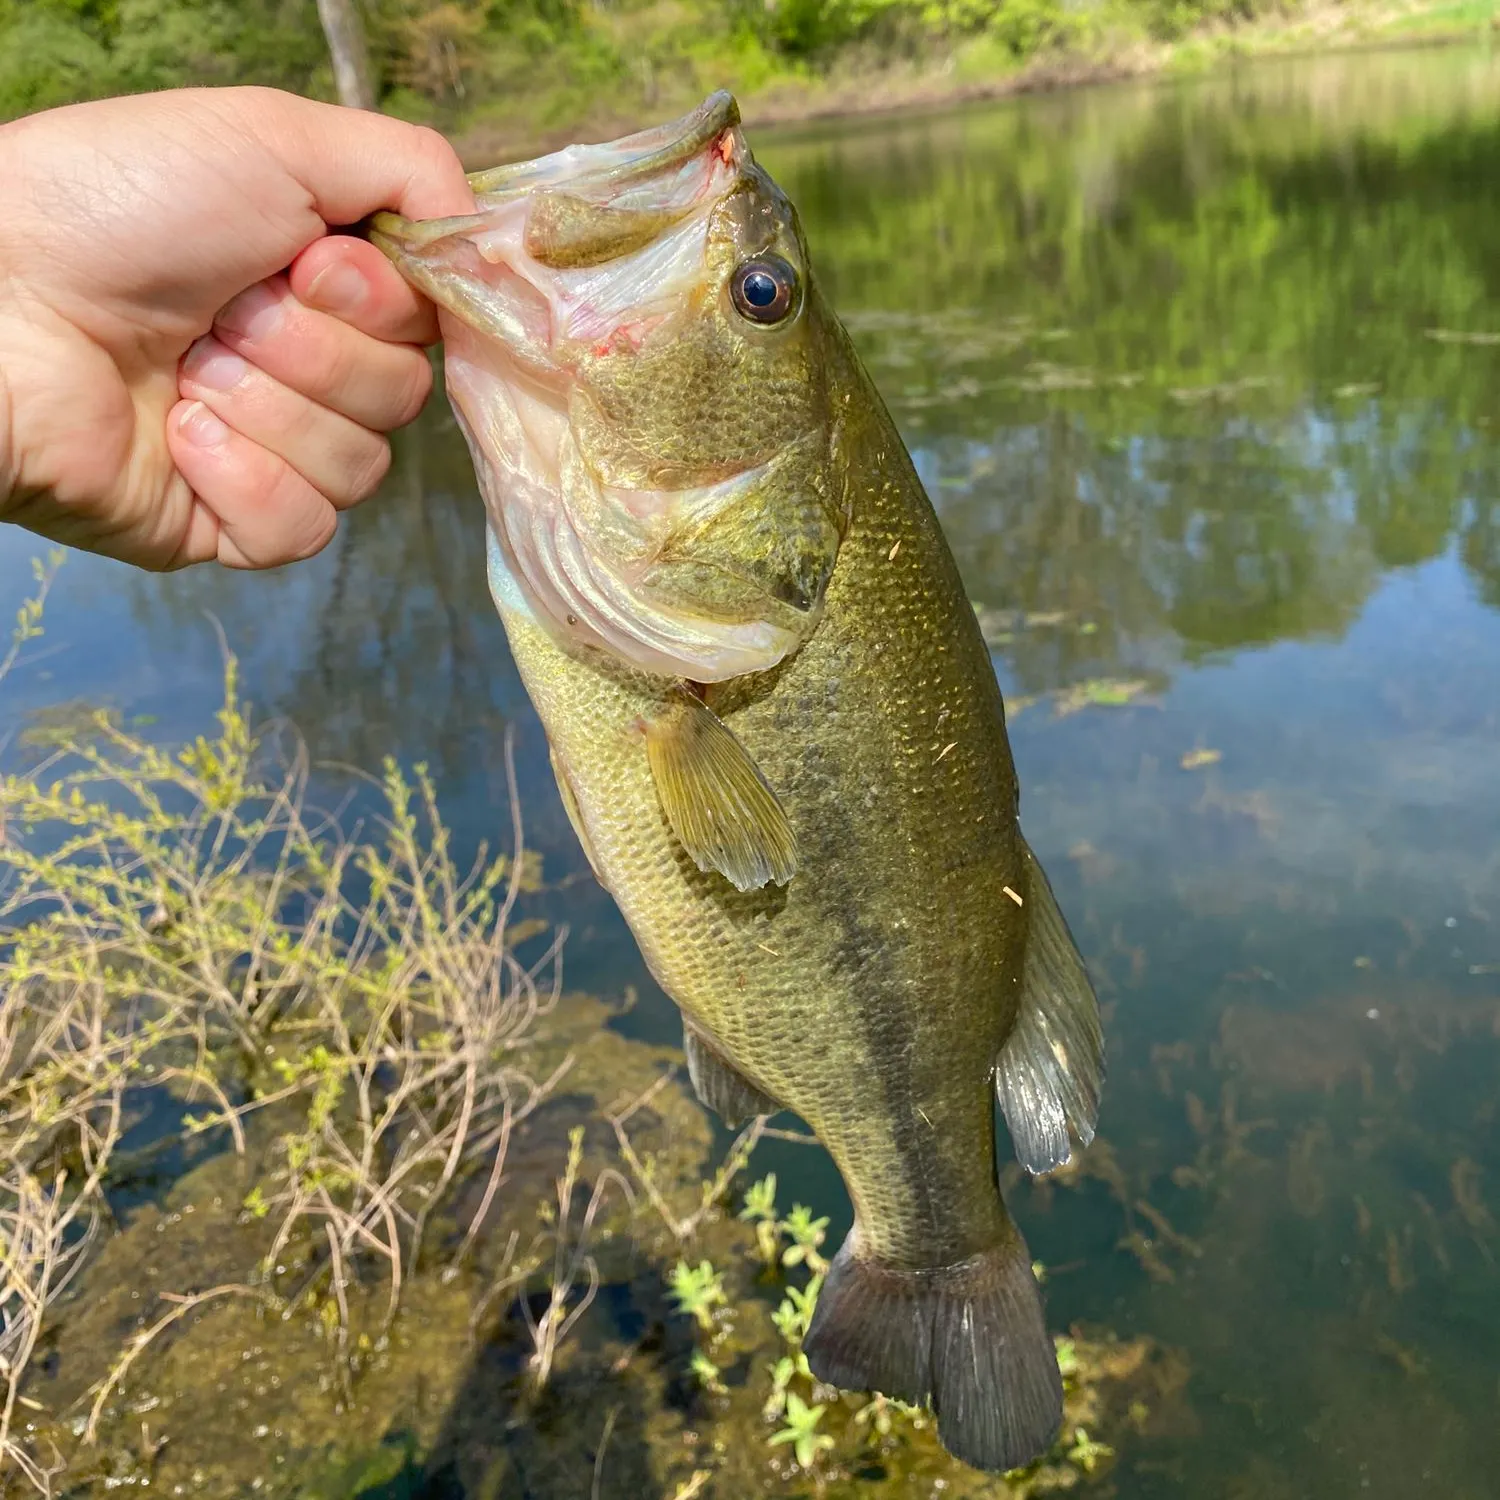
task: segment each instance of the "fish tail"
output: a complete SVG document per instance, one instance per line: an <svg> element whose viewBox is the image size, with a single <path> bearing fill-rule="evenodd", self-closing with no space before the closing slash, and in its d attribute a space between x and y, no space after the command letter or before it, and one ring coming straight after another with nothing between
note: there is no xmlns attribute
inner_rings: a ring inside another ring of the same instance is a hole
<svg viewBox="0 0 1500 1500"><path fill-rule="evenodd" d="M1062 1422L1062 1385L1055 1350L1045 1328L1040 1295L1025 1242L1012 1225L1005 1241L958 1264L910 1270L893 1268L861 1253L857 1223L828 1269L803 1349L817 1379L842 1388L877 1391L908 1403L929 1405L937 1417L939 1438L950 1454L977 1469L1002 1472L1026 1465L1050 1447Z"/></svg>

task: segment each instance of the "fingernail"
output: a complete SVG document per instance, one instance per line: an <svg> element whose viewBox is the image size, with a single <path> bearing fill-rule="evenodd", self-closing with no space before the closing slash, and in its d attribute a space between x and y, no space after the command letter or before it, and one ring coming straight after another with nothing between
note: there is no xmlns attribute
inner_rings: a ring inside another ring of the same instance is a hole
<svg viewBox="0 0 1500 1500"><path fill-rule="evenodd" d="M369 284L365 276L356 267L344 262L335 262L317 274L306 289L305 300L311 305L336 314L353 312L364 301L369 290Z"/></svg>
<svg viewBox="0 0 1500 1500"><path fill-rule="evenodd" d="M273 334L282 320L281 298L263 282L249 288L234 298L219 314L215 321L217 325L248 338L259 339Z"/></svg>
<svg viewBox="0 0 1500 1500"><path fill-rule="evenodd" d="M248 364L242 357L225 348L208 334L193 342L184 358L182 371L184 378L214 390L227 391L239 382L248 370Z"/></svg>
<svg viewBox="0 0 1500 1500"><path fill-rule="evenodd" d="M220 445L231 433L226 424L200 401L194 401L184 409L178 419L178 429L182 436L193 445L206 448Z"/></svg>

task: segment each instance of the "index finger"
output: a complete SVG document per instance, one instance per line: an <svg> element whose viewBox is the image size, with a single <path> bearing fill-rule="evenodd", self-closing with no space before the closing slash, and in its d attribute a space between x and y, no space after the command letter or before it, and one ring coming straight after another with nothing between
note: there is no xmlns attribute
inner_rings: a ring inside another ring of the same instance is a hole
<svg viewBox="0 0 1500 1500"><path fill-rule="evenodd" d="M272 150L311 197L315 209L327 224L352 224L379 209L393 209L413 219L473 213L475 203L456 152L438 131L370 111L328 104L268 89L205 90L240 115L243 129Z"/></svg>
<svg viewBox="0 0 1500 1500"><path fill-rule="evenodd" d="M328 235L316 241L294 259L288 276L293 294L304 304L328 313L364 333L383 341L430 345L440 338L435 307L429 300L414 290L380 251L366 241L346 235Z"/></svg>

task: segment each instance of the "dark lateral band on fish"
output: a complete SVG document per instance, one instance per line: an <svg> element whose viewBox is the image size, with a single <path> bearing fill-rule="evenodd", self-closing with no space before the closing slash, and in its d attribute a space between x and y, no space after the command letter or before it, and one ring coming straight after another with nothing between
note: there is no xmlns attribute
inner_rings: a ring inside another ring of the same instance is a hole
<svg viewBox="0 0 1500 1500"><path fill-rule="evenodd" d="M828 1149L850 1190L856 1223L829 1269L803 1348L817 1378L932 1405L943 1444L980 1469L1017 1468L1049 1447L1061 1418L1061 1383L1028 1251L999 1194L993 1105L998 1097L1019 1160L1031 1173L1056 1169L1094 1135L1103 1075L1103 1038L1088 972L1019 823L1019 797L994 670L937 519L889 414L820 290L797 214L744 145L733 100L718 94L682 120L620 140L475 174L479 213L425 225L377 215L370 237L441 309L449 393L472 452L488 515L487 575L514 656L546 731L563 804L597 877L618 903L654 975L682 1010L689 1072L701 1100L729 1121L785 1106L801 1114Z"/></svg>

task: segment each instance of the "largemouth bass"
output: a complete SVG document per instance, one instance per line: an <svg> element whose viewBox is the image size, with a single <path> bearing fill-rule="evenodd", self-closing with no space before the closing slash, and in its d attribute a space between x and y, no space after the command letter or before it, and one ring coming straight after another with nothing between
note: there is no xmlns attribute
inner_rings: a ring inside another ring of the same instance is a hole
<svg viewBox="0 0 1500 1500"><path fill-rule="evenodd" d="M1043 1452L1059 1428L1062 1386L1028 1251L997 1190L996 1092L1021 1164L1034 1173L1056 1168L1093 1135L1103 1068L1095 994L1046 880L1019 829L1019 795L995 672L936 517L888 413L816 282L797 214L745 145L734 99L721 93L671 126L474 175L475 216L419 223L378 215L371 237L441 307L449 394L468 440L488 512L488 577L516 661L547 732L560 793L596 875L619 904L655 977L682 1010L689 1071L700 1098L729 1122L788 1107L809 1124L837 1162L854 1204L854 1225L826 1275L804 1350L818 1379L932 1406L944 1446L971 1466L1006 1471Z"/></svg>

